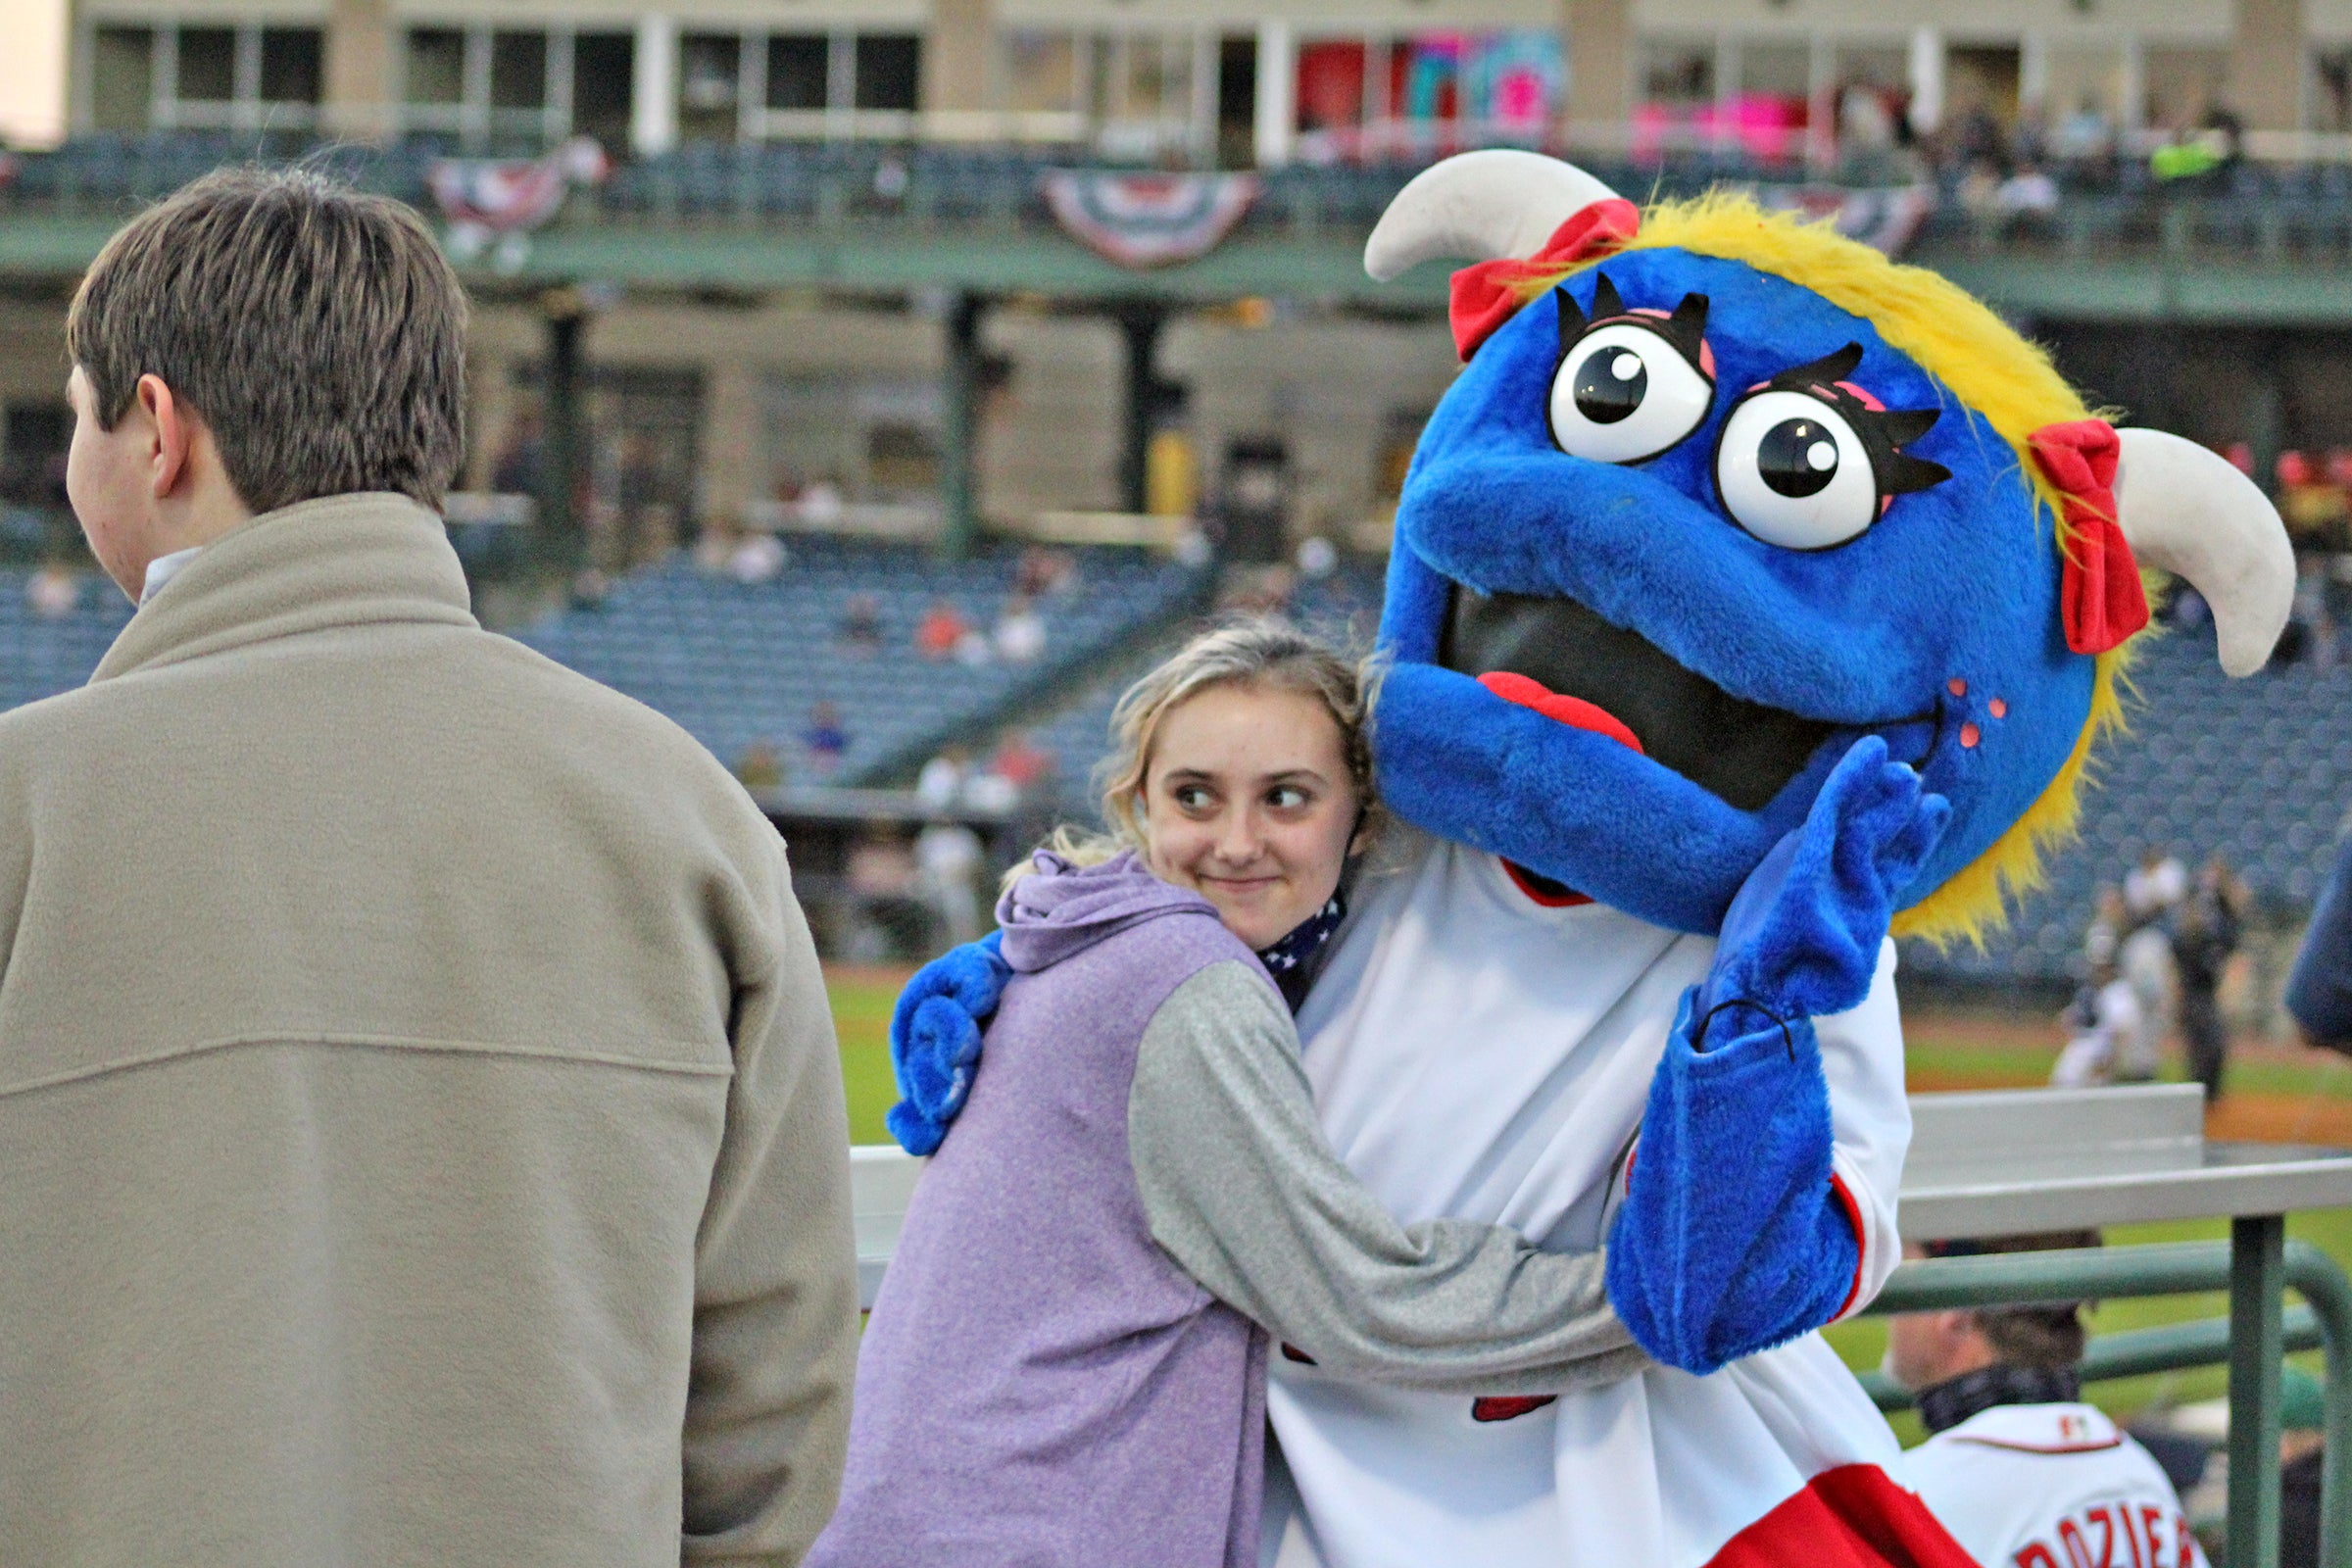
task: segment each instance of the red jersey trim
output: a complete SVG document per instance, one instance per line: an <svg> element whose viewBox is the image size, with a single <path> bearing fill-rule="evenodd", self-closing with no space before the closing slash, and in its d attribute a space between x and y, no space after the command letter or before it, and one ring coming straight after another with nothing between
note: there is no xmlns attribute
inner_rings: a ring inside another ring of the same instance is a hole
<svg viewBox="0 0 2352 1568"><path fill-rule="evenodd" d="M1826 1470L1736 1536L1706 1562L1705 1568L1979 1568L1915 1494L1903 1490L1875 1464L1855 1463Z"/></svg>
<svg viewBox="0 0 2352 1568"><path fill-rule="evenodd" d="M2071 1445L2042 1446L1954 1433L1948 1440L1955 1443L1966 1443L2003 1450L2042 1454L2062 1454L2103 1451L2120 1447L2124 1440L2121 1434L2105 1441Z"/></svg>
<svg viewBox="0 0 2352 1568"><path fill-rule="evenodd" d="M1594 902L1590 896L1570 891L1557 895L1550 895L1541 891L1530 882L1527 873L1508 859L1497 858L1512 885L1525 897L1540 906L1546 908L1565 908L1582 906Z"/></svg>
<svg viewBox="0 0 2352 1568"><path fill-rule="evenodd" d="M1857 1247L1857 1260L1853 1279L1845 1298L1832 1321L1842 1319L1856 1307L1864 1277L1868 1247L1868 1235L1860 1207L1841 1176L1833 1172L1831 1179L1832 1190L1840 1202L1855 1236Z"/></svg>

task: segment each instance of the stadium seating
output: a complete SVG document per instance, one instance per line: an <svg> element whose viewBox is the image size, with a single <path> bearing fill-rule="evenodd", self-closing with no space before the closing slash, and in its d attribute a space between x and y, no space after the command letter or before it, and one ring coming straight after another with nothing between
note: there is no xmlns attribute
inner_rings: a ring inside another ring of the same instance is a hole
<svg viewBox="0 0 2352 1568"><path fill-rule="evenodd" d="M798 741L818 702L834 704L849 741L830 782L869 782L907 773L934 749L1058 685L1161 620L1194 607L1204 584L1202 573L1133 550L1082 551L1073 582L1037 604L1048 629L1044 658L1025 665L923 659L913 648L916 625L934 600L947 599L967 622L984 632L993 626L1013 585L1015 557L1002 553L945 564L914 547L851 543L808 535L791 540L791 560L775 582L747 585L700 570L682 555L621 580L598 607L565 611L517 634L528 645L662 711L729 763L755 745L772 746L794 781L811 781L813 763ZM839 633L850 601L870 593L880 608L880 648L864 656L844 648Z"/></svg>
<svg viewBox="0 0 2352 1568"><path fill-rule="evenodd" d="M36 614L28 605L27 586L34 572L23 567L0 568L0 709L14 708L83 685L133 611L131 606L112 584L92 570L79 580L77 601L71 614L52 619Z"/></svg>
<svg viewBox="0 0 2352 1568"><path fill-rule="evenodd" d="M2240 682L2225 678L2215 661L2209 629L2170 632L2147 642L2134 665L2130 734L2110 744L2083 802L2081 839L2050 860L2047 884L2022 902L2008 930L1980 953L1962 947L1939 955L1915 943L1904 956L1906 973L1962 979L2058 981L2072 976L2100 884L2121 882L2144 845L2168 847L2193 869L2210 854L2221 853L2269 904L2306 909L2326 879L2339 826L2352 803L2352 669L2291 664Z"/></svg>
<svg viewBox="0 0 2352 1568"><path fill-rule="evenodd" d="M1201 623L1192 623L1143 643L1077 691L1015 724L1057 759L1058 809L1067 816L1092 821L1096 815L1094 769L1110 748L1109 724L1119 696L1137 678L1169 654ZM1350 561L1326 577L1300 582L1285 612L1297 623L1357 653L1369 652L1377 627L1385 572L1379 565Z"/></svg>

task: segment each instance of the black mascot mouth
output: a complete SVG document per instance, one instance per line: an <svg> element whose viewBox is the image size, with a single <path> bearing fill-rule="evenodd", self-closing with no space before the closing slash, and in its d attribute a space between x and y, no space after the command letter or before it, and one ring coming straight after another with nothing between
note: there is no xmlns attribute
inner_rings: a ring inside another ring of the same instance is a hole
<svg viewBox="0 0 2352 1568"><path fill-rule="evenodd" d="M1677 662L1636 632L1617 627L1576 601L1502 593L1489 596L1455 584L1438 656L1443 666L1473 677L1503 671L1533 679L1554 694L1576 698L1604 710L1633 731L1646 757L1744 811L1761 810L1799 773L1839 726L1738 698Z"/></svg>

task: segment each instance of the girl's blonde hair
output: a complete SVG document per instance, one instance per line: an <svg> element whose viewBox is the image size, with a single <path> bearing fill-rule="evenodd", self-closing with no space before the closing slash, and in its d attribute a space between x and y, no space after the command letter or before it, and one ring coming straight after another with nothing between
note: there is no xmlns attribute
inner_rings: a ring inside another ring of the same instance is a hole
<svg viewBox="0 0 2352 1568"><path fill-rule="evenodd" d="M1357 795L1363 831L1376 820L1369 717L1377 681L1369 661L1358 660L1276 617L1255 615L1203 632L1128 688L1112 715L1113 751L1097 766L1103 832L1063 825L1051 836L1044 847L1075 864L1094 864L1148 844L1140 808L1157 731L1166 714L1212 687L1239 686L1294 692L1317 699L1338 728L1349 781ZM1006 873L1006 886L1032 868L1026 859Z"/></svg>

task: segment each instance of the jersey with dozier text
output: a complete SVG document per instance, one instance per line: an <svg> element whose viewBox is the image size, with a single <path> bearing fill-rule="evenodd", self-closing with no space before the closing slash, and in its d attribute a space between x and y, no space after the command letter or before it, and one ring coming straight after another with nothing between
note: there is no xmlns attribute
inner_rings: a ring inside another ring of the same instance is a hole
<svg viewBox="0 0 2352 1568"><path fill-rule="evenodd" d="M1390 868L1368 875L1298 1023L1321 1122L1339 1154L1403 1221L1450 1216L1508 1225L1547 1250L1588 1250L1600 1247L1681 992L1706 974L1716 945L1589 903L1566 907L1532 895L1491 855L1398 831ZM1551 1400L1483 1401L1348 1383L1285 1363L1274 1370L1268 1405L1285 1463L1270 1487L1267 1560L1284 1568L1424 1568L1433 1563L1513 1568L1581 1563L1700 1568L1768 1513L1797 1518L1808 1487L1903 1478L1901 1450L1858 1384L1816 1334L1699 1377L1665 1367ZM1889 942L1862 1006L1816 1022L1836 1130L1833 1168L1864 1234L1850 1310L1873 1297L1899 1257L1893 1208L1910 1127Z"/></svg>
<svg viewBox="0 0 2352 1568"><path fill-rule="evenodd" d="M2095 1407L2081 1402L1995 1406L1930 1439L1910 1454L1913 1483L1934 1513L1984 1568L2208 1568L2172 1485L2152 1455Z"/></svg>

